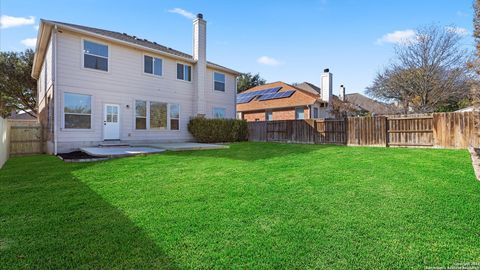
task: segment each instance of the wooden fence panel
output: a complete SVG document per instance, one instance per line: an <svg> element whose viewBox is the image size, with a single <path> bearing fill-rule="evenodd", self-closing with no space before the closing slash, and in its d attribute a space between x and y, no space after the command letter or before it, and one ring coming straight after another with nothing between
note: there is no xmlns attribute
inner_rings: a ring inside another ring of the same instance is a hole
<svg viewBox="0 0 480 270"><path fill-rule="evenodd" d="M429 147L433 146L434 142L433 137L433 116L419 116L415 117L406 117L388 118L388 146L412 146Z"/></svg>
<svg viewBox="0 0 480 270"><path fill-rule="evenodd" d="M35 120L9 120L10 132L10 155L18 155L39 154L44 152L43 132L40 124Z"/></svg>
<svg viewBox="0 0 480 270"><path fill-rule="evenodd" d="M448 148L466 148L470 146L478 147L479 141L479 135L478 130L479 126L479 116L478 112L458 112L454 113L435 113L433 116L433 129L434 143L435 147Z"/></svg>
<svg viewBox="0 0 480 270"><path fill-rule="evenodd" d="M248 125L249 137L249 141L267 142L266 141L266 134L267 136L266 127L266 122L261 121L263 122L249 122Z"/></svg>
<svg viewBox="0 0 480 270"><path fill-rule="evenodd" d="M347 144L350 145L377 146L387 146L386 136L387 123L385 117L348 117L347 120Z"/></svg>
<svg viewBox="0 0 480 270"><path fill-rule="evenodd" d="M324 144L341 144L367 146L431 147L448 148L466 148L470 146L478 147L480 142L479 134L480 122L480 112L465 112L461 113L438 113L427 115L376 117L354 117L343 119L297 120L290 120L259 122L248 122L249 132L249 141L265 141Z"/></svg>
<svg viewBox="0 0 480 270"><path fill-rule="evenodd" d="M316 132L314 142L318 144L346 144L346 123L345 119L323 119L321 120L315 120L315 130Z"/></svg>

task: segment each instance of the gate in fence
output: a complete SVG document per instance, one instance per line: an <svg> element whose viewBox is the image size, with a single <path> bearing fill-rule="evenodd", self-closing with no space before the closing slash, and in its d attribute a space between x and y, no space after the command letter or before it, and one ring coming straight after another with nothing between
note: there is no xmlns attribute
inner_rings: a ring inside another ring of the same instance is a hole
<svg viewBox="0 0 480 270"><path fill-rule="evenodd" d="M43 153L43 137L42 126L35 120L8 120L10 128L10 155L14 156L17 155L21 155L38 154Z"/></svg>
<svg viewBox="0 0 480 270"><path fill-rule="evenodd" d="M479 132L480 118L478 113L472 112L464 112L462 113L437 113L429 115L401 116L375 117L352 117L341 119L293 120L258 122L248 122L249 132L249 140L254 141L302 143L359 145L360 146L399 146L453 148L466 148L470 146L479 146Z"/></svg>

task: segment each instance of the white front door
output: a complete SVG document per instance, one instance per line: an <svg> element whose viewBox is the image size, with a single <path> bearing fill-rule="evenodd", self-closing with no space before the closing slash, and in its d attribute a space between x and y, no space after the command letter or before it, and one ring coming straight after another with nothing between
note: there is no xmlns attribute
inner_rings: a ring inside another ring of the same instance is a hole
<svg viewBox="0 0 480 270"><path fill-rule="evenodd" d="M120 106L115 104L105 104L104 109L104 140L119 140L120 138Z"/></svg>

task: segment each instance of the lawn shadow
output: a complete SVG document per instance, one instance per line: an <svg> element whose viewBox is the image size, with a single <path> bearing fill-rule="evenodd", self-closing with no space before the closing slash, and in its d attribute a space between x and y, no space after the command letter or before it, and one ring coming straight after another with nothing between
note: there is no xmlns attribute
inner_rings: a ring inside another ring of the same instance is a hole
<svg viewBox="0 0 480 270"><path fill-rule="evenodd" d="M168 154L179 155L184 155L200 157L207 157L226 158L235 160L248 161L266 160L280 157L301 155L320 150L332 147L343 147L343 145L330 145L308 144L278 143L276 142L248 142L244 143L231 143L229 149L215 150L188 151L182 152L171 152ZM262 151L258 151L260 144L262 147Z"/></svg>
<svg viewBox="0 0 480 270"><path fill-rule="evenodd" d="M79 180L73 176L72 171L87 168L91 164L66 164L51 155L11 158L0 172L0 202L2 206L0 210L0 264L9 269L128 269L175 269L179 268L142 229L137 226L118 209L108 203L100 196Z"/></svg>

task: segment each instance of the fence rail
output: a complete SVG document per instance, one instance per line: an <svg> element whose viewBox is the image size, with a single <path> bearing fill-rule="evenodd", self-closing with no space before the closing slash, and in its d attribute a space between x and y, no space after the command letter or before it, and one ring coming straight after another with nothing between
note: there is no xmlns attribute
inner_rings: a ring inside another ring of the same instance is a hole
<svg viewBox="0 0 480 270"><path fill-rule="evenodd" d="M254 122L248 123L249 131L249 140L256 141L325 144L335 144L373 146L398 146L452 148L466 148L470 146L477 146L480 142L479 136L480 126L480 114L473 112L460 112L458 113L437 113L426 115L369 117L352 117L341 119L293 120Z"/></svg>

